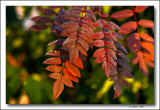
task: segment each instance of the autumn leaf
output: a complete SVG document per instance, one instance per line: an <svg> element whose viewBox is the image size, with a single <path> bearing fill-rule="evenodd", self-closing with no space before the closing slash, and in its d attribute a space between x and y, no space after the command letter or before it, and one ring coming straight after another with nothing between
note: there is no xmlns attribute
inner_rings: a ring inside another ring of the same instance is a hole
<svg viewBox="0 0 160 110"><path fill-rule="evenodd" d="M138 21L138 24L141 26L148 28L154 28L154 22L150 20L140 19L142 20Z"/></svg>
<svg viewBox="0 0 160 110"><path fill-rule="evenodd" d="M133 16L133 11L128 9L123 9L125 10L121 10L116 12L111 15L111 18L116 19L122 19L127 18Z"/></svg>

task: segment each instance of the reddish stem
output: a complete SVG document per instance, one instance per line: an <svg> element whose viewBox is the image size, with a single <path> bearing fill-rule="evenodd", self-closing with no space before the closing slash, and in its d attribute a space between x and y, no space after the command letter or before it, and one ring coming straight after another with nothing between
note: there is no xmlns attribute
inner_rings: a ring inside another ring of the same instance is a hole
<svg viewBox="0 0 160 110"><path fill-rule="evenodd" d="M139 35L139 31L137 18L136 16L134 7L132 5L132 8L134 16L135 21L137 25L137 30Z"/></svg>

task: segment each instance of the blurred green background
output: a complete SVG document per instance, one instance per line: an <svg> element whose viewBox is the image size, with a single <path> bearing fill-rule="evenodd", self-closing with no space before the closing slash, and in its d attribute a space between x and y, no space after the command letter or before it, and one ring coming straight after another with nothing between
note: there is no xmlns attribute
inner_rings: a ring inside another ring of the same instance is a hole
<svg viewBox="0 0 160 110"><path fill-rule="evenodd" d="M94 61L95 60L92 56L96 48L89 50L88 54L87 61L84 65L84 70L81 70L82 77L79 79L79 83L74 83L74 88L69 88L65 86L64 90L60 96L56 101L53 100L52 89L52 84L54 80L49 78L48 76L50 72L44 69L47 65L42 64L44 60L49 57L44 55L48 51L54 48L53 46L47 46L48 43L56 39L56 37L49 28L47 30L40 32L32 32L27 29L34 23L29 19L40 14L36 7L25 6L7 6L6 9L6 103L9 104L154 104L154 69L149 67L148 66L149 72L148 77L144 77L139 68L138 65L132 65L131 61L134 54L130 52L126 54L130 61L129 65L131 66L134 79L126 79L130 84L131 88L126 88L122 86L122 92L120 97L114 100L113 99L114 92L113 85L114 83L108 79L106 77L103 70L101 70L101 64L95 64ZM146 19L154 20L154 8L149 6L144 12L137 14L139 19L143 18ZM102 8L104 13L111 14L119 10L124 9L131 9L131 7L123 6L115 7L106 6ZM120 25L128 21L134 20L134 16L126 19L120 20L111 20ZM148 32L154 38L154 30L140 27L140 32ZM119 41L129 50L126 46L126 37L129 35L125 35L123 41ZM56 12L60 9L55 9ZM70 7L65 7L66 9Z"/></svg>

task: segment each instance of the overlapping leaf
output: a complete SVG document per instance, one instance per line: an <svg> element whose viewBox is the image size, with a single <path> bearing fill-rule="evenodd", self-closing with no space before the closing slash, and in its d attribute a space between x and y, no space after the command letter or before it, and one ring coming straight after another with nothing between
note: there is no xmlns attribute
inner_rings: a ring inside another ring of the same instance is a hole
<svg viewBox="0 0 160 110"><path fill-rule="evenodd" d="M137 29L137 25L135 21L130 21L126 23L125 22L122 26L121 24L121 28L118 32L122 34L128 34L136 30Z"/></svg>

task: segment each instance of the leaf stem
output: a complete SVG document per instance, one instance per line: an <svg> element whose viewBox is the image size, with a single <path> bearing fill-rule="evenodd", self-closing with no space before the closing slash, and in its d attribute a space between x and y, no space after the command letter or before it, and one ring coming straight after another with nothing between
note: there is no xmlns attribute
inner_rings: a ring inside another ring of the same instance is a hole
<svg viewBox="0 0 160 110"><path fill-rule="evenodd" d="M139 31L137 18L136 16L134 7L132 5L132 8L134 16L135 21L137 25L137 30L139 35Z"/></svg>

